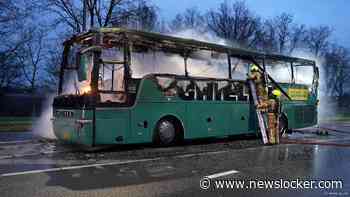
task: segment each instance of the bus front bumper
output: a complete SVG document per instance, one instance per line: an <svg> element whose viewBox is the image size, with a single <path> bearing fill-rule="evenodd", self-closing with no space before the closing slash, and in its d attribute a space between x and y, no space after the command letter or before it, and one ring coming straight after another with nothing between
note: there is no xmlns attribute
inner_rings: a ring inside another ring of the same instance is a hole
<svg viewBox="0 0 350 197"><path fill-rule="evenodd" d="M52 120L53 129L56 136L60 141L66 143L70 144L74 144L88 146L92 146L93 142L92 138L93 138L92 132L93 128L93 120L88 118L84 119L71 117L72 118L62 117L54 117Z"/></svg>

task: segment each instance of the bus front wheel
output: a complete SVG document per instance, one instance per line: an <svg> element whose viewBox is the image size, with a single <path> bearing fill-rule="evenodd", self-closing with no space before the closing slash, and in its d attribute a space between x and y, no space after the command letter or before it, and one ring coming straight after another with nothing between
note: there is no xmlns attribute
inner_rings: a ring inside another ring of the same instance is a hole
<svg viewBox="0 0 350 197"><path fill-rule="evenodd" d="M163 145L170 145L174 144L178 141L180 133L179 131L179 127L173 119L169 118L162 118L157 124L155 134L155 140L156 144Z"/></svg>

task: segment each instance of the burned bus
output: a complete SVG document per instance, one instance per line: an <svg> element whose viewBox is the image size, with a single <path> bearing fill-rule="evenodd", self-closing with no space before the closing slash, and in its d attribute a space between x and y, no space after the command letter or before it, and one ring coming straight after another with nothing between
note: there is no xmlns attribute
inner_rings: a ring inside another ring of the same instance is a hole
<svg viewBox="0 0 350 197"><path fill-rule="evenodd" d="M234 136L241 134L253 134L258 132L259 127L247 80L251 64L257 64L269 78L268 86L280 88L284 94L282 98L281 132L291 129L306 127L317 124L317 114L318 70L314 61L298 58L239 49L217 44L153 33L117 28L101 28L77 35L65 41L59 83L58 94L53 101L53 127L55 135L62 141L92 147L102 145L148 143L168 145L188 139Z"/></svg>

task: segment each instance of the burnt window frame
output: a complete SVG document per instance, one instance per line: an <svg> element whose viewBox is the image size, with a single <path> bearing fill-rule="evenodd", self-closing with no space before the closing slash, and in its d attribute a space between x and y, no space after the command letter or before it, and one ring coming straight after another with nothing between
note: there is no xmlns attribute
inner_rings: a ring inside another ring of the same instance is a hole
<svg viewBox="0 0 350 197"><path fill-rule="evenodd" d="M221 102L219 101L226 102L250 102L250 94L248 85L246 81L241 80L223 79L215 78L193 77L188 77L180 75L170 74L152 74L155 79L158 77L173 79L174 81L170 83L176 83L176 93L175 95L169 97L176 97L184 101L192 101ZM222 99L220 94L221 94L218 83L220 83L221 82L225 82L229 83L225 86L223 88L229 85L231 86L235 83L239 83L241 85L242 93L238 95L236 100L230 100ZM183 88L178 86L178 81L188 81L191 83L188 85L194 84L196 88L193 90L198 91L193 95L193 99L184 99L184 97L180 95L178 90ZM206 84L216 84L216 89L215 85L211 87L215 88L215 92L211 91L211 95L206 97L208 99L204 99L205 94L203 92L199 87L198 82L206 82ZM166 98L167 97L164 93L165 89L162 89L159 84L157 80L155 80L155 82L159 88L159 92L160 90ZM215 99L213 99L213 94L214 96ZM241 99L241 98L245 98L246 99ZM199 95L199 93L201 94L203 95Z"/></svg>

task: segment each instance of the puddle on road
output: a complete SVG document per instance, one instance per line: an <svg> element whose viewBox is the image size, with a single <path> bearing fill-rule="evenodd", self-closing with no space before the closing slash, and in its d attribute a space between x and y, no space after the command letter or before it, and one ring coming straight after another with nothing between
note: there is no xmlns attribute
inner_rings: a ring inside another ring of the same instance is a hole
<svg viewBox="0 0 350 197"><path fill-rule="evenodd" d="M314 158L315 156L315 147L311 146L306 146L300 147L294 148L296 147L290 147L286 146L279 149L278 154L278 160L281 161L289 161L306 160L310 160Z"/></svg>

